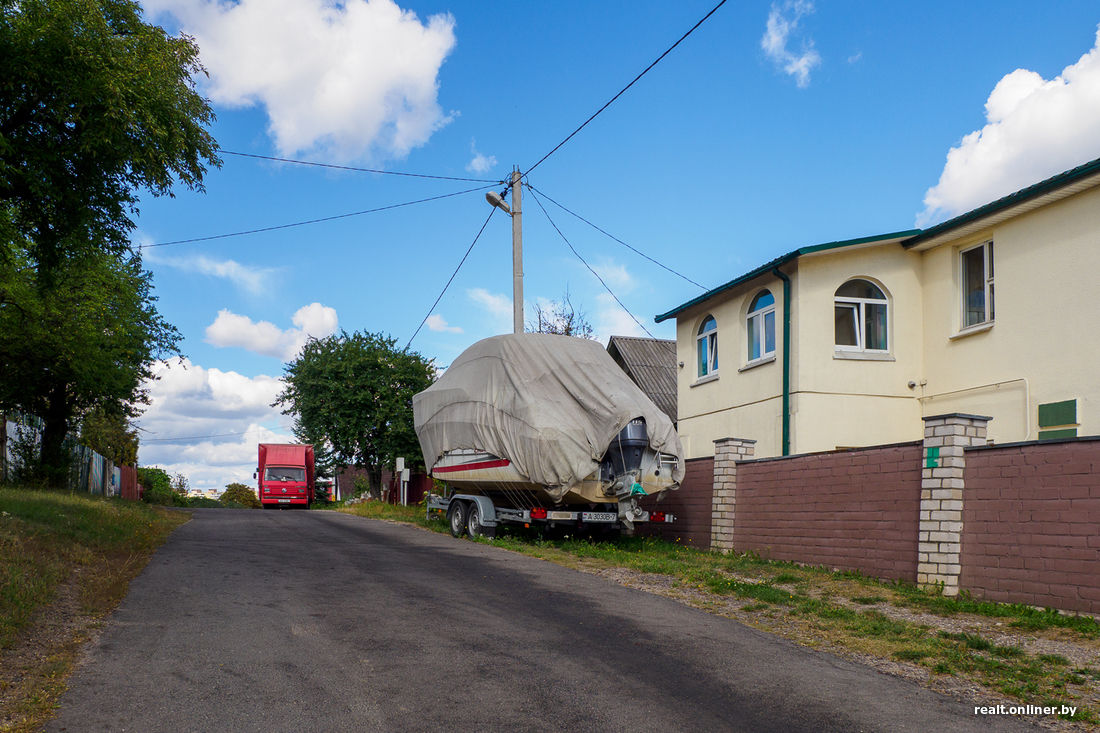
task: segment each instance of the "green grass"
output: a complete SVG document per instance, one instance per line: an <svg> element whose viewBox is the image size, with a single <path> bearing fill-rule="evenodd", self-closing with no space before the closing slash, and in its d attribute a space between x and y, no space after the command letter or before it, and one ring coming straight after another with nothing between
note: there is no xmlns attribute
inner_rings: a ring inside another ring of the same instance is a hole
<svg viewBox="0 0 1100 733"><path fill-rule="evenodd" d="M18 645L21 636L43 609L55 599L61 584L74 577L80 617L70 619L72 630L63 638L50 638L47 659L29 666L24 662L0 665L0 687L19 686L0 709L5 731L36 731L52 716L86 629L109 611L124 597L130 580L137 575L175 527L188 520L190 513L166 510L136 502L49 490L31 490L0 487L0 654Z"/></svg>

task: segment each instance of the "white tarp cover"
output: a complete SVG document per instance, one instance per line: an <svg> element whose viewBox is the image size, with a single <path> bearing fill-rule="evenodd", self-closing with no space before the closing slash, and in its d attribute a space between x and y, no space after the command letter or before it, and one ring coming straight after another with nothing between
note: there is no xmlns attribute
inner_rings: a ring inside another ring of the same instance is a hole
<svg viewBox="0 0 1100 733"><path fill-rule="evenodd" d="M682 445L671 422L612 359L597 341L547 334L530 333L492 337L476 343L461 354L432 386L413 398L415 427L429 471L444 452L461 449L479 449L510 460L522 475L545 488L557 500L575 484L595 472L611 441L633 418L645 417L650 447L679 458L673 477L677 483L682 482L685 470Z"/></svg>

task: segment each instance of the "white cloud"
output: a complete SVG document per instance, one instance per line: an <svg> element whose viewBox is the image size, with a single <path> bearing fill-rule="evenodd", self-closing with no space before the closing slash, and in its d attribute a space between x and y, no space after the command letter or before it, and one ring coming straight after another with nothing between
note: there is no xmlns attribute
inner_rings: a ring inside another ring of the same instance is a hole
<svg viewBox="0 0 1100 733"><path fill-rule="evenodd" d="M810 71L821 63L821 57L815 49L812 39L803 40L801 52L796 54L787 48L792 32L797 30L799 21L803 16L813 12L813 3L808 0L788 0L781 6L773 4L767 21L766 31L761 40L761 46L768 58L782 68L785 73L795 77L797 85L801 88L808 86L810 79Z"/></svg>
<svg viewBox="0 0 1100 733"><path fill-rule="evenodd" d="M391 0L241 0L232 3L207 0L142 0L150 14L170 14L197 42L210 79L201 80L213 103L233 107L263 106L269 118L268 131L281 155L306 153L339 163L366 157L401 157L427 142L433 132L450 122L437 104L439 68L455 46L455 19L449 14L431 15L423 24L414 12L403 10Z"/></svg>
<svg viewBox="0 0 1100 733"><path fill-rule="evenodd" d="M144 253L144 259L149 263L155 265L164 265L188 272L198 273L227 280L240 289L252 295L260 295L271 287L276 269L243 265L233 260L217 260L201 255L186 257L176 257L157 255L153 249Z"/></svg>
<svg viewBox="0 0 1100 733"><path fill-rule="evenodd" d="M185 359L181 362L160 363L152 370L159 379L147 383L151 403L136 423L142 428L138 462L145 466L159 466L172 473L184 473L193 488L222 488L233 480L249 484L255 465L258 442L292 442L286 431L273 429L291 424L292 420L272 406L283 386L281 379L265 375L247 377L236 372L206 369Z"/></svg>
<svg viewBox="0 0 1100 733"><path fill-rule="evenodd" d="M292 318L295 327L284 330L267 321L253 322L249 317L232 313L227 309L220 310L216 319L205 331L206 342L221 347L240 347L259 354L278 358L289 362L299 353L309 337L323 338L336 332L339 325L336 310L316 302L299 309Z"/></svg>
<svg viewBox="0 0 1100 733"><path fill-rule="evenodd" d="M433 314L427 318L426 323L431 331L442 332L463 333L464 331L461 327L453 326L449 326L447 322L440 315Z"/></svg>
<svg viewBox="0 0 1100 733"><path fill-rule="evenodd" d="M471 139L471 151L474 157L466 167L466 170L471 173L484 174L488 173L491 169L497 165L497 160L495 156L486 156L476 150L476 142Z"/></svg>
<svg viewBox="0 0 1100 733"><path fill-rule="evenodd" d="M512 299L502 294L493 294L482 288L467 289L468 297L487 311L493 319L495 329L501 332L510 332L513 324L513 303Z"/></svg>
<svg viewBox="0 0 1100 733"><path fill-rule="evenodd" d="M604 260L599 263L593 264L592 268L607 285L611 289L620 295L624 295L632 291L637 285L636 279L629 273L624 265L618 264L610 260Z"/></svg>
<svg viewBox="0 0 1100 733"><path fill-rule="evenodd" d="M597 304L597 309L591 320L596 333L601 335L605 344L611 335L626 336L649 337L646 333L630 314L620 306L610 294L602 293L596 296Z"/></svg>
<svg viewBox="0 0 1100 733"><path fill-rule="evenodd" d="M985 106L987 125L967 135L948 152L945 166L938 183L927 191L924 199L925 209L917 217L917 226L922 228L970 210L1100 156L1100 28L1094 48L1052 80L1045 80L1036 72L1020 68L1003 77L992 91Z"/></svg>

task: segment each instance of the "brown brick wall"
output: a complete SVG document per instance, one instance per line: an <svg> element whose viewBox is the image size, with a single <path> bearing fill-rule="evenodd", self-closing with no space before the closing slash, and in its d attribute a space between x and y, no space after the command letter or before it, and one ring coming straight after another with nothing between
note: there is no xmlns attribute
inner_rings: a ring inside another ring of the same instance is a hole
<svg viewBox="0 0 1100 733"><path fill-rule="evenodd" d="M665 540L703 549L710 549L711 516L713 489L713 457L686 460L685 478L680 488L672 492L666 492L660 503L653 499L645 499L639 503L647 510L659 510L675 515L675 523L663 525L641 525L638 534L658 536Z"/></svg>
<svg viewBox="0 0 1100 733"><path fill-rule="evenodd" d="M966 450L966 458L960 586L977 596L1000 602L1013 602L1100 614L1100 440L1073 442L1033 444Z"/></svg>
<svg viewBox="0 0 1100 733"><path fill-rule="evenodd" d="M908 444L743 462L739 464L734 547L738 551L754 551L765 557L853 571L880 578L916 580L922 449L921 443Z"/></svg>

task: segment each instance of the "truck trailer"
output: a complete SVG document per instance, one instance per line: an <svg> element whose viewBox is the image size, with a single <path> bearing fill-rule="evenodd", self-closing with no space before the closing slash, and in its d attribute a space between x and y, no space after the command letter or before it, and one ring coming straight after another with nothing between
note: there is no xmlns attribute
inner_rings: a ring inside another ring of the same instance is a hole
<svg viewBox="0 0 1100 733"><path fill-rule="evenodd" d="M258 481L258 496L264 509L295 508L308 508L315 499L315 472L314 449L312 445L292 444L259 444L258 455L258 466L255 476Z"/></svg>
<svg viewBox="0 0 1100 733"><path fill-rule="evenodd" d="M415 427L430 475L448 485L446 494L430 494L426 499L426 513L444 512L453 535L493 536L499 524L568 528L579 533L604 534L634 529L637 523L675 521L673 514L642 509L639 498L654 495L659 502L668 492L678 489L684 475L683 450L671 420L637 387L597 342L559 335L527 333L494 337L478 342L462 353L431 387L413 398Z"/></svg>

